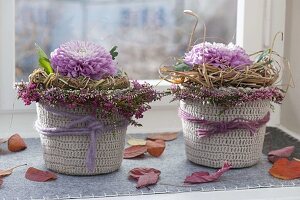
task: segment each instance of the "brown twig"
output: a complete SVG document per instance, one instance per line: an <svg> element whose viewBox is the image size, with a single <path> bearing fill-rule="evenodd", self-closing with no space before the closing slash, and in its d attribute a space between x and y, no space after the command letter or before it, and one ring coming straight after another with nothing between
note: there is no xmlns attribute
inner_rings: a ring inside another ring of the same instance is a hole
<svg viewBox="0 0 300 200"><path fill-rule="evenodd" d="M258 62L239 70L229 67L225 69L221 69L208 64L196 65L193 66L192 70L188 71L177 71L172 67L167 67L165 66L160 68L161 78L169 82L177 84L186 84L199 85L203 87L213 88L217 88L226 86L239 87L239 86L246 87L255 88L271 86L275 83L279 76L280 68L280 64L274 61L272 65L268 59L263 59ZM271 50L270 54L277 56L280 56ZM252 56L258 55L262 52L258 52Z"/></svg>
<svg viewBox="0 0 300 200"><path fill-rule="evenodd" d="M110 77L103 79L97 80L93 80L89 78L85 77L73 78L62 76L57 73L54 73L48 74L44 71L41 69L37 69L31 74L30 74L29 78L30 82L44 85L45 88L57 87L63 89L91 89L102 90L117 89L121 89L128 88L130 84L128 78L126 74L116 77Z"/></svg>

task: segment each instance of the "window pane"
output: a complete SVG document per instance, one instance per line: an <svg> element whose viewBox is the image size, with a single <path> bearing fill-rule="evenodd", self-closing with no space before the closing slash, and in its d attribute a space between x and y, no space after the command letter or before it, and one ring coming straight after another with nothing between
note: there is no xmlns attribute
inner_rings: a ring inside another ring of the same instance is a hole
<svg viewBox="0 0 300 200"><path fill-rule="evenodd" d="M199 42L203 35L203 30L202 21L204 21L207 28L206 37L208 41L229 42L235 42L237 4L237 0L166 0L162 1L158 0L125 0L15 0L16 10L16 31L15 35L16 43L16 81L26 80L31 71L37 67L37 58L35 54L34 42L40 45L48 55L62 43L71 40L87 40L97 42L109 50L112 46L117 45L119 52L117 59L120 68L124 69L132 79L158 79L158 68L162 63L166 63L176 57L182 56L187 47L190 33L193 27L195 20L190 16L183 14L183 9L191 9L201 17L195 36Z"/></svg>

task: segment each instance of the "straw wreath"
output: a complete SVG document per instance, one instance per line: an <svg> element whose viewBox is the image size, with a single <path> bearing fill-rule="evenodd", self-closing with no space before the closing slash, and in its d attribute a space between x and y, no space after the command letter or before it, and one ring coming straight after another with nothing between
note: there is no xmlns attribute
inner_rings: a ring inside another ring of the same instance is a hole
<svg viewBox="0 0 300 200"><path fill-rule="evenodd" d="M275 83L279 76L280 68L271 64L272 61L265 57L262 61L254 63L253 65L248 66L241 70L237 70L229 66L225 69L217 68L208 64L196 65L189 71L176 71L173 66L165 66L160 68L160 74L163 79L175 84L192 85L199 85L203 87L212 88L226 87L230 86L235 87L244 87L257 88L270 86ZM260 53L257 51L256 55Z"/></svg>
<svg viewBox="0 0 300 200"><path fill-rule="evenodd" d="M37 69L33 71L33 72L29 77L29 81L33 83L40 84L44 85L45 88L49 88L56 87L63 89L81 89L104 90L108 90L121 89L128 88L130 84L127 74L123 74L115 77L109 77L98 80L94 80L89 78L90 77L86 77L80 76L82 77L75 78L64 76L61 75L57 73L53 73L47 74L44 70L40 69Z"/></svg>
<svg viewBox="0 0 300 200"><path fill-rule="evenodd" d="M180 84L184 86L196 86L208 88L233 87L241 87L258 88L271 86L275 84L281 70L281 61L285 62L285 59L273 51L274 42L276 38L280 33L278 33L274 38L273 43L271 48L248 55L257 59L255 61L240 67L235 67L225 64L221 67L217 67L204 60L204 62L200 64L193 64L184 62L184 59L178 59L178 62L172 66L164 66L160 67L160 77L165 80L174 84ZM194 16L197 20L190 37L188 51L191 47L192 40L198 21L198 16L190 10L186 10L184 13ZM204 49L206 44L205 39L206 28L204 24L204 42L200 44L202 49ZM204 51L202 55L204 55Z"/></svg>

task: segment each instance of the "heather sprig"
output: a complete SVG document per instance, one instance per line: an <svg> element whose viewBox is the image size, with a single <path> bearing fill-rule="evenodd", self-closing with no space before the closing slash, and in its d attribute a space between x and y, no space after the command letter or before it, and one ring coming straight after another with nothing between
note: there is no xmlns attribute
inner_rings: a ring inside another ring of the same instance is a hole
<svg viewBox="0 0 300 200"><path fill-rule="evenodd" d="M248 102L259 100L269 100L275 103L280 104L283 100L284 96L284 92L280 88L276 87L264 87L256 89L237 87L212 88L200 87L202 88L192 86L186 87L181 87L177 85L173 85L170 90L170 93L174 95L173 101L176 100L191 100L208 101L217 105L226 107L230 107L242 104Z"/></svg>
<svg viewBox="0 0 300 200"><path fill-rule="evenodd" d="M28 105L33 102L41 102L51 106L55 106L60 105L72 108L79 106L92 105L104 117L114 117L115 113L119 114L129 121L132 125L140 125L132 118L138 119L143 117L143 113L151 108L149 103L160 99L166 94L158 92L148 83L141 84L136 81L131 81L132 86L126 89L118 90L89 90L85 89L75 90L69 90L58 88L53 88L45 89L42 84L24 83L17 84L18 92L18 98L20 98Z"/></svg>
<svg viewBox="0 0 300 200"><path fill-rule="evenodd" d="M37 102L40 100L40 95L36 89L37 88L37 84L33 83L29 83L25 85L24 83L21 83L19 88L18 91L18 98L21 98L24 102L25 105L30 105L32 101Z"/></svg>

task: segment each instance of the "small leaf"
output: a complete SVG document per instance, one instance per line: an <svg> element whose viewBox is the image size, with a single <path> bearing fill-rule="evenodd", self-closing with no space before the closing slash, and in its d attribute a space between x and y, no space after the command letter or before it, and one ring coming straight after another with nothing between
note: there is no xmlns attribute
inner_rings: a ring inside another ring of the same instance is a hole
<svg viewBox="0 0 300 200"><path fill-rule="evenodd" d="M118 52L116 51L117 47L118 46L114 46L110 51L110 53L112 57L113 60L116 60L114 59L118 56Z"/></svg>
<svg viewBox="0 0 300 200"><path fill-rule="evenodd" d="M212 182L218 180L222 175L224 173L229 170L232 166L229 163L225 162L222 168L218 170L214 173L210 174L207 172L199 171L201 172L195 172L190 175L192 176L187 176L184 182L185 183L189 183L194 184L201 183Z"/></svg>
<svg viewBox="0 0 300 200"><path fill-rule="evenodd" d="M45 182L50 180L54 180L57 179L57 175L53 173L48 171L44 171L31 167L26 171L25 178L32 181L41 182Z"/></svg>
<svg viewBox="0 0 300 200"><path fill-rule="evenodd" d="M15 134L11 136L8 140L8 147L9 151L14 152L16 152L21 151L27 148L27 145L26 144L22 138L19 134Z"/></svg>
<svg viewBox="0 0 300 200"><path fill-rule="evenodd" d="M151 155L155 157L158 157L164 152L165 148L165 144L164 140L154 140L156 141L147 140L146 144L147 148L147 152Z"/></svg>
<svg viewBox="0 0 300 200"><path fill-rule="evenodd" d="M150 172L150 173L140 176L138 180L136 188L142 188L147 186L156 184L157 183L159 178L159 174L153 173L155 172Z"/></svg>
<svg viewBox="0 0 300 200"><path fill-rule="evenodd" d="M175 140L177 137L178 132L163 132L165 133L156 134L152 134L148 136L147 135L147 139L156 140L161 140L168 141Z"/></svg>
<svg viewBox="0 0 300 200"><path fill-rule="evenodd" d="M28 164L21 164L23 165L19 165L11 168L10 169L0 170L0 178L3 177L8 176L12 174L13 170L19 167L27 165Z"/></svg>
<svg viewBox="0 0 300 200"><path fill-rule="evenodd" d="M300 178L300 161L294 160L289 161L287 158L280 158L274 163L272 167L269 171L270 174L275 177L280 179L289 180Z"/></svg>
<svg viewBox="0 0 300 200"><path fill-rule="evenodd" d="M160 170L158 170L154 168L135 168L129 171L129 177L136 179L138 181L136 187L138 188L147 187L145 186L156 184L159 178L160 172L161 174Z"/></svg>
<svg viewBox="0 0 300 200"><path fill-rule="evenodd" d="M141 176L152 172L158 174L158 176L161 172L161 171L154 168L141 168L137 167L139 168L134 168L129 171L129 176L132 178L137 179Z"/></svg>
<svg viewBox="0 0 300 200"><path fill-rule="evenodd" d="M132 138L128 139L127 143L130 145L134 146L137 145L146 145L146 140L142 139L139 139L131 137Z"/></svg>
<svg viewBox="0 0 300 200"><path fill-rule="evenodd" d="M124 150L124 154L123 158L127 159L130 158L134 158L142 155L147 152L147 147L144 145L137 145L129 147Z"/></svg>
<svg viewBox="0 0 300 200"><path fill-rule="evenodd" d="M36 46L37 53L40 59L41 58L44 57L42 58L47 58L48 60L48 57L41 47L36 43L35 44L35 48Z"/></svg>
<svg viewBox="0 0 300 200"><path fill-rule="evenodd" d="M295 148L294 146L289 146L281 149L270 151L268 154L268 160L273 163L277 161L278 159L282 158L286 158L290 157L293 152L294 152Z"/></svg>
<svg viewBox="0 0 300 200"><path fill-rule="evenodd" d="M269 55L270 51L270 49L267 49L263 51L256 60L255 63L257 63L261 61L268 55Z"/></svg>
<svg viewBox="0 0 300 200"><path fill-rule="evenodd" d="M2 186L3 182L3 178L0 178L0 188Z"/></svg>
<svg viewBox="0 0 300 200"><path fill-rule="evenodd" d="M175 70L175 71L179 71L184 72L185 71L189 71L193 68L192 67L184 63L180 63L174 66Z"/></svg>
<svg viewBox="0 0 300 200"><path fill-rule="evenodd" d="M49 59L45 58L39 58L39 64L44 70L47 74L53 73L53 70L50 63Z"/></svg>
<svg viewBox="0 0 300 200"><path fill-rule="evenodd" d="M49 74L54 72L51 66L50 61L48 57L44 51L43 51L41 47L40 47L36 44L35 44L38 56L38 59L40 67L42 67L47 74Z"/></svg>

